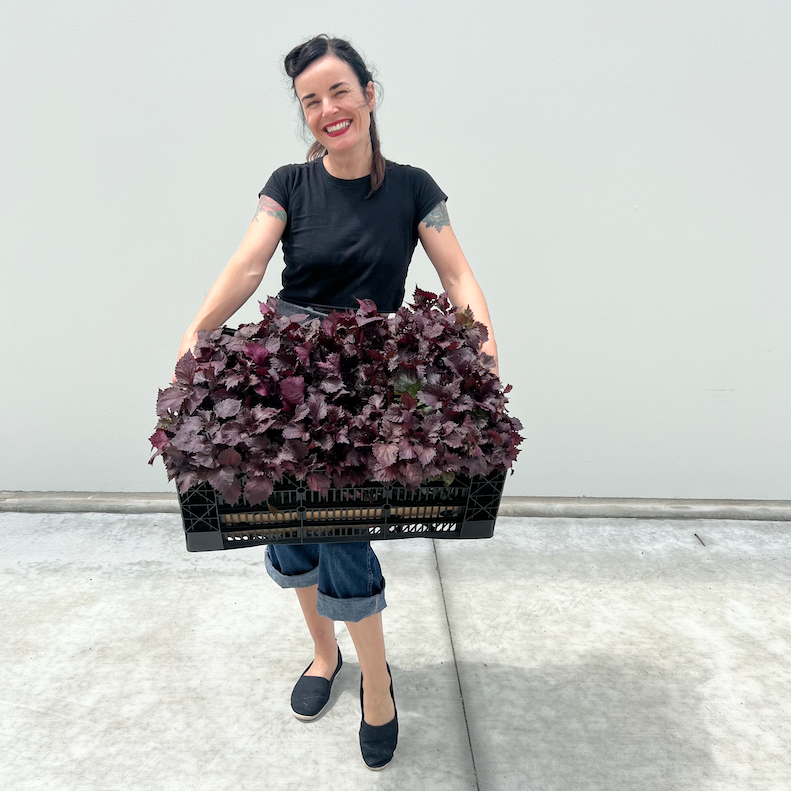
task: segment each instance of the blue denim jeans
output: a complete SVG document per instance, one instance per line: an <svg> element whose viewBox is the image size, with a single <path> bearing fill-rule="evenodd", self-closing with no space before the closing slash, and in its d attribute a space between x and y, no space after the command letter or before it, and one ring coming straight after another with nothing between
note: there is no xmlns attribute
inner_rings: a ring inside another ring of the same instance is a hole
<svg viewBox="0 0 791 791"><path fill-rule="evenodd" d="M385 581L377 558L368 542L328 542L317 544L293 545L268 545L265 556L266 573L282 588L294 588L318 585L317 608L318 613L333 620L357 622L386 608L385 593Z"/></svg>
<svg viewBox="0 0 791 791"><path fill-rule="evenodd" d="M270 577L282 588L297 588L318 585L317 602L317 613L333 620L357 622L386 608L385 593L385 581L377 558L368 542L328 542L316 544L294 545L268 545L265 555L265 568ZM326 313L278 300L278 312L283 315L307 314L310 318L323 317Z"/></svg>

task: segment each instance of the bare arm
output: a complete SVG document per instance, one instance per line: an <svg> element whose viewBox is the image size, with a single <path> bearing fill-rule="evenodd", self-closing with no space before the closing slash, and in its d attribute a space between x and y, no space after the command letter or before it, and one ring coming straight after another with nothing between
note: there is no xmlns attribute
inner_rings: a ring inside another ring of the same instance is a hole
<svg viewBox="0 0 791 791"><path fill-rule="evenodd" d="M212 330L224 324L251 296L260 284L270 260L281 238L286 222L286 212L275 200L264 195L260 199L254 216L240 245L223 271L212 286L196 316L183 337L178 355L179 359L189 348L194 350L198 330Z"/></svg>
<svg viewBox="0 0 791 791"><path fill-rule="evenodd" d="M446 205L443 200L419 224L418 233L426 253L437 271L443 287L447 292L451 302L456 307L470 307L476 319L488 327L489 337L481 350L495 358L494 373L499 376L499 365L496 340L484 295L477 282L451 227Z"/></svg>

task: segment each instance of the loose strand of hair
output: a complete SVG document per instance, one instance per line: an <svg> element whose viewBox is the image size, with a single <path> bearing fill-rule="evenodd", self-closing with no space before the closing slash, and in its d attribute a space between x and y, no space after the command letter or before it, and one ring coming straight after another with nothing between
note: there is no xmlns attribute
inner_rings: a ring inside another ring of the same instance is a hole
<svg viewBox="0 0 791 791"><path fill-rule="evenodd" d="M321 144L315 140L308 150L306 159L308 162L316 160L321 158L327 153L327 149Z"/></svg>
<svg viewBox="0 0 791 791"><path fill-rule="evenodd" d="M386 163L381 151L379 138L374 113L372 112L370 118L370 133L372 148L371 181L371 188L369 193L366 198L370 198L381 186L384 180Z"/></svg>

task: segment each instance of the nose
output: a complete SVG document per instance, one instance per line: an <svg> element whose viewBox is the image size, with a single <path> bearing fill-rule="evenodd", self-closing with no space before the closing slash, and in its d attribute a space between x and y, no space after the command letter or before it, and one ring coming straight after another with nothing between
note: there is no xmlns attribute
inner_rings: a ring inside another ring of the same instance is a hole
<svg viewBox="0 0 791 791"><path fill-rule="evenodd" d="M330 117L336 112L337 108L335 101L332 97L328 97L324 99L323 106L322 115L326 117Z"/></svg>

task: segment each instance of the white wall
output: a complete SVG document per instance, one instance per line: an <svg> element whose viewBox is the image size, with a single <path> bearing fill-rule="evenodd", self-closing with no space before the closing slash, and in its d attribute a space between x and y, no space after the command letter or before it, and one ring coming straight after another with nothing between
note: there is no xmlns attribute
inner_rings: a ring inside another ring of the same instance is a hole
<svg viewBox="0 0 791 791"><path fill-rule="evenodd" d="M386 90L379 118L385 156L426 168L449 195L450 217L488 301L499 344L502 379L512 383L511 409L524 423L527 440L505 494L725 498L791 498L789 288L791 5L781 0L471 2L467 0L326 3L4 2L0 6L0 234L3 272L0 311L4 327L0 488L30 490L170 490L161 462L147 466L157 388L169 381L180 339L212 282L237 247L255 210L258 191L276 166L304 159L296 108L280 68L290 47L319 31L350 38L375 65ZM437 274L419 251L410 271L406 290L439 288ZM278 292L283 261L278 256L271 264L257 297ZM255 298L229 322L256 320Z"/></svg>

